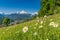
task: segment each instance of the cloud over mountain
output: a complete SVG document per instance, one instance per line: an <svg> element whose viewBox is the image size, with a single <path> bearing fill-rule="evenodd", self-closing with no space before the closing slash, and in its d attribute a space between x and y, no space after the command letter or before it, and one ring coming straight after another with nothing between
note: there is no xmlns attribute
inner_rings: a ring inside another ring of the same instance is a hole
<svg viewBox="0 0 60 40"><path fill-rule="evenodd" d="M38 15L38 12L33 12L32 15L36 15L34 14Z"/></svg>

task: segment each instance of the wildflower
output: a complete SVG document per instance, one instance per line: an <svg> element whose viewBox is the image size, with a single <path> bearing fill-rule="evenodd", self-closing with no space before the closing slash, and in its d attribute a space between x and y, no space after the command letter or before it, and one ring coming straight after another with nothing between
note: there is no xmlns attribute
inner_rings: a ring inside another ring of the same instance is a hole
<svg viewBox="0 0 60 40"><path fill-rule="evenodd" d="M37 32L35 32L34 35L37 35Z"/></svg>
<svg viewBox="0 0 60 40"><path fill-rule="evenodd" d="M50 39L45 39L48 40Z"/></svg>
<svg viewBox="0 0 60 40"><path fill-rule="evenodd" d="M58 27L58 24L54 24L54 27Z"/></svg>
<svg viewBox="0 0 60 40"><path fill-rule="evenodd" d="M40 28L44 27L42 26L42 25L38 27Z"/></svg>
<svg viewBox="0 0 60 40"><path fill-rule="evenodd" d="M58 24L57 23L51 22L49 25L54 27L58 27Z"/></svg>
<svg viewBox="0 0 60 40"><path fill-rule="evenodd" d="M50 26L54 25L54 22L50 22L49 26L50 24Z"/></svg>
<svg viewBox="0 0 60 40"><path fill-rule="evenodd" d="M23 29L23 31L25 34L28 30L28 27L25 26Z"/></svg>
<svg viewBox="0 0 60 40"><path fill-rule="evenodd" d="M44 18L48 17L46 16L45 14Z"/></svg>
<svg viewBox="0 0 60 40"><path fill-rule="evenodd" d="M43 24L43 21L41 21L41 24Z"/></svg>

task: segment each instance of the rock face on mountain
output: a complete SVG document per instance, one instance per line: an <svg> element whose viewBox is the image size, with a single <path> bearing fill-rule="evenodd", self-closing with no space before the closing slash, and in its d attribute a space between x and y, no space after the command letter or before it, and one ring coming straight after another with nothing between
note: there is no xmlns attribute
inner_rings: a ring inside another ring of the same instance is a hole
<svg viewBox="0 0 60 40"><path fill-rule="evenodd" d="M41 16L48 15L52 15L56 13L60 13L60 0L41 0L40 4L41 2L41 8L39 12L39 18Z"/></svg>
<svg viewBox="0 0 60 40"><path fill-rule="evenodd" d="M30 19L31 18L31 14L11 14L4 17L9 18L13 20L21 20Z"/></svg>

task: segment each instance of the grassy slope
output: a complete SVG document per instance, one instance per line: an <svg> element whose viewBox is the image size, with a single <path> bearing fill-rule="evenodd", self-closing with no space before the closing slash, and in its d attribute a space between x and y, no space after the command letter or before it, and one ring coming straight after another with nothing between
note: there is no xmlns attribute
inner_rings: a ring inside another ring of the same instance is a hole
<svg viewBox="0 0 60 40"><path fill-rule="evenodd" d="M54 40L60 40L60 14L58 14L56 15L50 16L46 18L42 19L42 18L34 20L20 24L11 26L12 27L8 27L0 28L0 40L49 40L47 39ZM54 27L49 25L50 22L53 22L58 23L58 27ZM25 33L22 31L23 27L24 27L27 26L28 27L28 31ZM42 23L41 25L41 21L44 21L43 25ZM40 28L38 27L42 25L42 26L44 27ZM35 32L35 36L34 34ZM38 20L39 20L39 21L38 22Z"/></svg>

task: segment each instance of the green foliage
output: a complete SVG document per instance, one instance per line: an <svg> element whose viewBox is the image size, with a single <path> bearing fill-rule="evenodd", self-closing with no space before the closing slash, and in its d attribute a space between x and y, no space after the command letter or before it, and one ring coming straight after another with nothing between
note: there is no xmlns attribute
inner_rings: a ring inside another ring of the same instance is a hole
<svg viewBox="0 0 60 40"><path fill-rule="evenodd" d="M36 19L34 18L38 17L38 14L34 14L34 16L33 14L31 19Z"/></svg>
<svg viewBox="0 0 60 40"><path fill-rule="evenodd" d="M60 6L60 0L41 0L41 9L39 11L39 17L46 15L50 15L57 14L57 13L60 9L59 10ZM60 13L60 12L59 11L59 13Z"/></svg>
<svg viewBox="0 0 60 40"><path fill-rule="evenodd" d="M6 18L3 19L3 24L7 26L8 26L9 22L10 24L10 19Z"/></svg>

